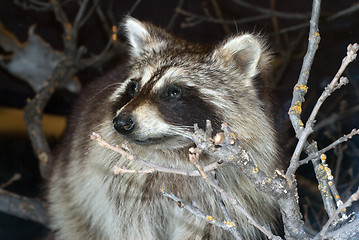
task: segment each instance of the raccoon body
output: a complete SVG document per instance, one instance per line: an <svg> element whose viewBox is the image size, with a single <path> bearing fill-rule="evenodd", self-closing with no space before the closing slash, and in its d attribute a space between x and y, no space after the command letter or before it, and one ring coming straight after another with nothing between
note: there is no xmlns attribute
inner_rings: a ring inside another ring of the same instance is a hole
<svg viewBox="0 0 359 240"><path fill-rule="evenodd" d="M200 178L165 173L137 174L126 173L115 175L112 170L116 165L123 168L142 170L144 166L100 146L88 136L93 132L98 132L111 143L120 144L128 140L135 154L146 161L167 167L191 170L196 168L188 161L188 148L194 145L191 139L195 122L203 129L207 118L211 121L215 132L220 130L221 123L226 122L259 167L269 175L273 175L276 169L281 167L279 160L279 149L273 124L270 114L270 99L266 94L266 82L269 78L269 56L260 38L249 34L236 35L213 47L209 47L185 42L150 24L128 17L123 23L129 43L129 61L125 76L122 67L115 69L83 93L70 120L68 131L56 160L49 186L49 210L56 239L98 239L102 240L131 239L233 239L229 233L209 224L177 206L175 202L164 197L160 191L162 187L218 219L225 219L212 189ZM237 198L241 204L258 222L276 232L278 228L279 211L275 200L255 188L236 166L224 166L215 170L220 186ZM227 210L239 228L244 239L260 239L264 236L230 203L224 200ZM203 154L200 158L200 164L205 165L219 160Z"/></svg>

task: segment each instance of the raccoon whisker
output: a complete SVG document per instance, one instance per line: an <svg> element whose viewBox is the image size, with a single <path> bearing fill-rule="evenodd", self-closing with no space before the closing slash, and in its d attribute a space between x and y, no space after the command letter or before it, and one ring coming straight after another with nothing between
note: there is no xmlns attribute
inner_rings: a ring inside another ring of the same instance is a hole
<svg viewBox="0 0 359 240"><path fill-rule="evenodd" d="M105 128L113 128L113 124L112 121L106 121L106 122L99 124L98 127L102 127L105 126Z"/></svg>
<svg viewBox="0 0 359 240"><path fill-rule="evenodd" d="M105 135L108 131L109 132L113 131L113 127L109 126L106 126L101 128L101 133L102 131Z"/></svg>
<svg viewBox="0 0 359 240"><path fill-rule="evenodd" d="M101 93L105 90L109 88L110 87L118 85L122 85L124 83L114 83L110 84L103 88L90 98L88 99L91 100L95 98Z"/></svg>
<svg viewBox="0 0 359 240"><path fill-rule="evenodd" d="M107 137L108 137L113 134L117 132L113 129L111 130L110 131L107 135L104 136Z"/></svg>
<svg viewBox="0 0 359 240"><path fill-rule="evenodd" d="M193 127L178 127L174 128L171 128L172 133L176 133L175 134L183 136L183 137L191 139L192 135Z"/></svg>

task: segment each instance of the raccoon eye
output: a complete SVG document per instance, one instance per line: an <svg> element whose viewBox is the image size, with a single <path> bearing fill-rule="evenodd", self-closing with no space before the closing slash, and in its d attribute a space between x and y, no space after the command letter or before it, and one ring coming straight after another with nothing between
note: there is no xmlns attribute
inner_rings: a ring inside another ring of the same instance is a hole
<svg viewBox="0 0 359 240"><path fill-rule="evenodd" d="M166 94L168 98L172 99L176 99L180 98L182 93L182 89L180 87L176 86L170 86L167 88L167 92Z"/></svg>
<svg viewBox="0 0 359 240"><path fill-rule="evenodd" d="M131 80L131 81L127 87L129 93L132 97L135 96L138 91L138 82L134 80Z"/></svg>

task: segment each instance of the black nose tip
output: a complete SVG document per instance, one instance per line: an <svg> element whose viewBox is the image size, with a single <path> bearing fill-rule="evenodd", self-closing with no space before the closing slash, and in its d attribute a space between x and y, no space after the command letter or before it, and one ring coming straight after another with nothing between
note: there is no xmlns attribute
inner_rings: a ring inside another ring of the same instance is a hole
<svg viewBox="0 0 359 240"><path fill-rule="evenodd" d="M134 119L132 115L123 115L119 114L113 121L114 127L116 130L118 132L122 134L127 134L133 131L134 127L135 127L135 123Z"/></svg>

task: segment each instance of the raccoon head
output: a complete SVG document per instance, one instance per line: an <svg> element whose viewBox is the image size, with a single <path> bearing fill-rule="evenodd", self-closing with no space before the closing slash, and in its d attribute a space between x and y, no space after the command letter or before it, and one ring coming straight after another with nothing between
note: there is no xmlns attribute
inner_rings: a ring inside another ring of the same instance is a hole
<svg viewBox="0 0 359 240"><path fill-rule="evenodd" d="M249 96L249 100L256 97L253 88L253 80L260 70L259 65L264 51L261 43L255 36L248 34L240 35L231 37L215 47L209 47L190 43L175 37L161 29L150 24L141 22L128 16L123 23L129 44L130 69L128 77L112 95L110 99L113 103L114 127L121 135L138 144L157 144L175 148L183 147L192 144L191 139L194 123L204 128L207 119L211 120L215 132L220 130L220 125L225 121L232 121L226 116L235 115L238 111L236 105L240 104L241 95Z"/></svg>

